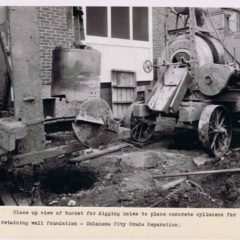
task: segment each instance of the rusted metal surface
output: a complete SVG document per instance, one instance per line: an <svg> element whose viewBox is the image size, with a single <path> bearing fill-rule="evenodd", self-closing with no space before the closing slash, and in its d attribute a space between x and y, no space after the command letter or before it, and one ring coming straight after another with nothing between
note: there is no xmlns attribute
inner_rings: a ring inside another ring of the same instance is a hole
<svg viewBox="0 0 240 240"><path fill-rule="evenodd" d="M144 60L143 67L143 68L146 73L150 73L153 69L153 65L151 61L150 60L146 60L145 62Z"/></svg>
<svg viewBox="0 0 240 240"><path fill-rule="evenodd" d="M205 149L210 155L215 156L221 157L227 152L229 148L231 143L232 133L232 124L230 115L226 108L222 106L218 105L207 105L203 110L201 114L199 122L198 127L199 138L202 144Z"/></svg>
<svg viewBox="0 0 240 240"><path fill-rule="evenodd" d="M190 58L185 60L190 60L191 52L192 51L191 46L191 41L188 36L184 35L181 35L174 40L174 41L169 44L169 61L172 62L177 62L176 56L180 53L185 53L186 56L190 56L188 57ZM195 52L196 51L195 55L197 56L193 59L195 59L199 62L199 66L201 66L207 63L213 63L213 58L211 49L204 39L198 36L196 36L195 39L196 48ZM164 49L161 56L162 59L167 59L166 57L167 51L168 50Z"/></svg>
<svg viewBox="0 0 240 240"><path fill-rule="evenodd" d="M40 47L38 27L38 9L35 7L9 7L10 37L10 46L13 79L12 81L14 101L14 118L19 121L23 122L27 127L27 136L19 143L18 148L19 152L24 153L43 149L45 138L43 120L43 115L42 92L41 94L42 85L40 77Z"/></svg>
<svg viewBox="0 0 240 240"><path fill-rule="evenodd" d="M104 145L110 143L116 136L116 132L111 131L108 127L108 119L113 119L112 111L108 105L105 101L99 98L92 97L85 101L81 104L79 109L79 113L73 125L73 129L75 134L81 143L89 147L97 147L100 145Z"/></svg>
<svg viewBox="0 0 240 240"><path fill-rule="evenodd" d="M124 126L130 128L130 133L132 138L137 141L140 142L146 142L151 138L155 128L156 122L156 117L154 114L146 116L135 116L134 113L134 108L143 103L139 101L132 103L127 111L124 116L122 120L123 127Z"/></svg>
<svg viewBox="0 0 240 240"><path fill-rule="evenodd" d="M172 66L170 66L166 72L163 79L163 83L157 82L149 99L147 102L147 105L150 109L155 111L169 113L170 109L170 105L174 111L176 111L180 104L189 86L191 78L190 77L187 68L180 68Z"/></svg>
<svg viewBox="0 0 240 240"><path fill-rule="evenodd" d="M170 112L175 113L179 110L179 107L188 89L192 79L188 71L188 70L185 69L185 75L183 77L179 76L179 78L180 82L169 107L170 111Z"/></svg>
<svg viewBox="0 0 240 240"><path fill-rule="evenodd" d="M65 96L68 101L78 101L82 102L90 97L100 97L100 79L101 59L101 55L98 51L91 49L78 49L62 48L58 47L53 50L52 77L52 96Z"/></svg>
<svg viewBox="0 0 240 240"><path fill-rule="evenodd" d="M83 40L85 40L84 26L82 17L83 15L82 7L74 7L71 9L74 17L74 45L80 47L82 43L80 42Z"/></svg>
<svg viewBox="0 0 240 240"><path fill-rule="evenodd" d="M134 105L133 111L133 115L137 117L144 117L152 115L152 113L148 107L145 105L147 104L141 103Z"/></svg>
<svg viewBox="0 0 240 240"><path fill-rule="evenodd" d="M205 64L199 68L199 73L197 81L199 90L204 94L208 96L214 96L222 92L222 90L226 87L229 80L235 70L234 68L227 65L213 64Z"/></svg>
<svg viewBox="0 0 240 240"><path fill-rule="evenodd" d="M202 111L207 104L208 103L200 102L194 102L191 101L187 102L182 102L180 107L179 110L179 121L182 122L191 122L198 121L200 118Z"/></svg>
<svg viewBox="0 0 240 240"><path fill-rule="evenodd" d="M231 114L240 111L239 84L239 67L237 59L238 55L234 60L234 55L239 54L235 48L240 45L237 40L239 37L239 33L231 36L228 40L229 47L232 48L232 53L222 45L222 40L215 37L206 28L206 20L203 9L193 8L176 8L177 14L182 13L187 16L184 28L178 28L178 23L175 30L166 31L166 46L163 50L158 65L153 65L150 61L145 61L143 65L146 72L150 72L152 67L158 67L158 79L145 104L152 110L152 116L161 115L165 117L171 117L176 120L175 127L182 126L187 126L192 129L196 129L196 124L199 120L199 138L207 152L212 155L219 156L224 155L230 146L232 130ZM132 137L136 136L142 132L137 130L140 123L136 121L134 127L130 125L135 132ZM136 116L140 117L140 105L136 107ZM214 107L210 104L218 104L222 106ZM131 113L128 118L128 122L135 122L129 120L131 117ZM146 112L142 111L142 117ZM230 46L232 42L234 46ZM225 53L229 55L227 58Z"/></svg>

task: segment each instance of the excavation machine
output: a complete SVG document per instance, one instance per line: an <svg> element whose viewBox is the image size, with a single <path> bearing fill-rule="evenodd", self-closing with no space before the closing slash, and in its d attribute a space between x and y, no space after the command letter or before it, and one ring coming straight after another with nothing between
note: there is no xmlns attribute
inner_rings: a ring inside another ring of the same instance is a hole
<svg viewBox="0 0 240 240"><path fill-rule="evenodd" d="M101 53L81 43L80 38L83 33L81 8L75 8L73 12L75 27L75 40L73 49L56 48L53 53L53 78L52 95L61 97L66 90L71 98L80 102L76 116L72 124L73 130L82 144L77 142L67 145L49 148L45 147L46 123L43 113L43 106L41 93L40 64L40 47L38 27L38 12L36 7L10 7L0 12L1 47L0 52L1 71L0 110L0 169L6 176L0 183L0 195L2 201L8 205L14 205L18 204L11 197L4 181L14 182L14 173L17 169L30 164L36 173L36 183L33 187L31 205L35 202L35 194L39 188L38 167L47 159L81 150L83 145L94 148L109 143L127 127L134 141L147 142L153 134L159 116L171 118L175 120L177 126L197 128L200 141L207 152L213 156L223 156L229 149L231 142L233 128L238 127L240 107L240 58L239 33L234 33L228 36L224 40L219 37L213 25L214 32L209 30L206 17L212 23L210 15L204 9L196 8L172 8L176 15L184 20L183 26L166 32L166 45L156 65L147 59L143 64L145 72L150 72L154 68L158 70L157 81L153 81L153 85L150 91L146 92L144 100L133 102L121 121L114 119L111 109L105 101L99 98L100 82L99 78L101 59ZM2 33L10 37L10 49L6 48L5 42ZM84 89L80 95L78 89Z"/></svg>
<svg viewBox="0 0 240 240"><path fill-rule="evenodd" d="M130 128L131 132L131 136L135 141L144 142L149 140L153 134L158 116L171 118L175 120L176 126L197 129L200 142L207 153L213 156L219 157L224 155L229 149L231 142L233 128L238 128L239 114L240 110L239 106L240 100L240 71L239 67L240 61L240 48L239 33L233 33L223 39L219 35L207 10L199 8L173 8L172 10L177 16L178 20L180 15L184 21L183 25L178 29L178 22L175 29L166 31L166 45L162 52L157 64L153 65L151 61L146 60L143 65L146 72L150 72L153 68L157 68L158 73L158 77L150 92L142 102L134 102L130 107L126 115L124 124Z"/></svg>
<svg viewBox="0 0 240 240"><path fill-rule="evenodd" d="M153 81L150 91L146 92L144 101L137 101L132 104L121 121L121 125L130 129L131 137L134 141L141 142L146 142L150 139L154 132L158 116L174 119L178 127L190 128L197 129L200 142L207 153L213 156L223 156L228 150L230 146L232 137L232 130L237 127L239 118L240 106L240 71L239 67L240 61L240 52L239 33L232 33L223 39L218 33L207 10L200 8L173 8L170 10L176 14L176 27L168 31L167 24L165 24L166 40L166 44L157 63L153 65L151 61L147 60L143 63L143 67L146 72L150 72L153 68L157 69L157 81ZM83 103L80 107L79 113L73 125L74 132L80 141L86 145L95 147L103 143L108 143L114 135L106 133L118 132L119 127L118 123L113 118L110 107L101 99L97 98L90 98ZM166 23L168 14L170 13L166 12ZM180 25L180 17L183 21Z"/></svg>

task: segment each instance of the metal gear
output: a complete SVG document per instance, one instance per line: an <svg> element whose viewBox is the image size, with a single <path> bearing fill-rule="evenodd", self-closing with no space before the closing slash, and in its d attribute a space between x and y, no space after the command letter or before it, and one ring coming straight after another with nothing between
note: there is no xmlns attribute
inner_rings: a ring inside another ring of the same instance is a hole
<svg viewBox="0 0 240 240"><path fill-rule="evenodd" d="M200 37L206 41L210 48L212 52L214 63L222 63L221 60L220 55L217 49L217 48L211 39L212 38L213 38L212 36L208 36L204 34L201 32L197 32L196 35Z"/></svg>

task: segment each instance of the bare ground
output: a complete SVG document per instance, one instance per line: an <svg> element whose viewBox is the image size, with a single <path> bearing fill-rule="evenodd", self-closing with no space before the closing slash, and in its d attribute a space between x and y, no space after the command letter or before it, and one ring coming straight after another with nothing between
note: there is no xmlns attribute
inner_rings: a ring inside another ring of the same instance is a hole
<svg viewBox="0 0 240 240"><path fill-rule="evenodd" d="M204 154L200 146L195 133L170 129L166 129L156 133L152 142L147 145L143 148L134 147L123 149L120 151L77 164L72 164L68 163L69 156L62 156L48 161L44 163L40 172L41 190L40 190L42 202L47 206L80 206L129 207L149 207L218 208L238 208L240 205L240 182L239 173L235 174L221 174L213 175L193 176L185 178L179 177L158 179L155 175L184 172L228 168L234 168L239 166L240 154L236 151L226 157L212 161L201 167L197 167L193 162L193 158ZM33 174L30 167L25 167L17 172L17 176L19 188L15 196L21 202L25 196L30 196L31 187L33 182ZM71 132L57 133L54 137L50 137L48 143L50 147L67 143L75 138ZM169 187L169 183L174 183L176 180L180 182L175 186ZM165 189L167 185L170 189Z"/></svg>

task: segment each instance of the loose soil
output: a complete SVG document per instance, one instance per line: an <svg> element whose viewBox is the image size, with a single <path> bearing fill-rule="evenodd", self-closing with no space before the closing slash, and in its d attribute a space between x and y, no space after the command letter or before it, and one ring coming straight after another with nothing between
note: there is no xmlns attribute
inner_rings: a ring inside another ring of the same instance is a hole
<svg viewBox="0 0 240 240"><path fill-rule="evenodd" d="M61 156L57 158L46 161L43 165L39 173L40 185L40 196L44 205L49 206L88 206L121 207L156 207L211 208L236 208L240 207L240 182L239 173L235 174L225 174L194 176L188 177L175 186L168 189L163 188L170 183L183 177L167 178L158 179L154 176L163 174L239 167L240 153L234 152L226 157L212 161L201 167L197 167L193 162L193 158L204 154L198 141L196 134L192 132L169 129L166 128L155 133L152 142L142 148L135 147L127 148L120 151L103 156L77 164L69 164L68 159L72 156ZM31 167L24 167L16 172L16 176L18 188L15 195L21 201L24 197L29 196L32 188L33 181L33 172ZM48 137L48 146L55 146L69 143L75 138L72 132L60 132ZM234 146L238 145L235 137ZM118 144L120 142L114 142L112 145Z"/></svg>

